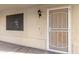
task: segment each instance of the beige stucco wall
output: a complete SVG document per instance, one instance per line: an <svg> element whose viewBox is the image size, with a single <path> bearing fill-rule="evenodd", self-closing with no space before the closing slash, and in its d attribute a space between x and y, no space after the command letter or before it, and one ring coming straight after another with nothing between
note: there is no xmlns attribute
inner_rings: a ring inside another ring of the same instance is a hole
<svg viewBox="0 0 79 59"><path fill-rule="evenodd" d="M46 14L46 10L44 9L42 9L42 17L39 19L37 12L38 8L34 7L35 8L25 8L21 9L23 8L19 9L15 8L16 9L11 9L5 10L0 13L0 40L8 42L17 44L26 46L38 48L42 49L46 49L46 41L47 35L46 37L47 33L46 35L47 31L47 27L46 29L47 26L46 21L47 23L46 19L47 21ZM10 31L6 30L6 15L14 14L18 14L16 13L24 13L24 31Z"/></svg>
<svg viewBox="0 0 79 59"><path fill-rule="evenodd" d="M43 6L39 5L37 6L36 6L28 8L20 8L18 9L16 8L4 10L0 12L0 40L3 41L4 41L17 44L31 47L42 49L46 49L47 47L46 41L47 39L47 8L53 7L53 5L41 5ZM10 31L6 30L6 15L14 14L18 14L16 13L24 13L24 31ZM38 16L37 10L38 10L41 9L42 13L42 17L40 19Z"/></svg>
<svg viewBox="0 0 79 59"><path fill-rule="evenodd" d="M29 8L25 8L21 9L23 8L19 9L15 8L16 9L10 9L4 10L1 12L0 13L0 40L13 43L22 45L27 46L38 48L42 49L46 49L46 45L47 33L47 8L52 8L57 7L66 6L68 5L63 5L59 6L58 4L58 6L48 5L45 6L45 5L41 6L36 6ZM72 7L71 18L72 32L72 37L71 35L72 41L72 49L73 53L79 53L79 5L71 5ZM24 31L10 31L6 30L6 15L15 14L17 13L24 13ZM42 17L40 18L38 18L37 10L40 9L42 10Z"/></svg>
<svg viewBox="0 0 79 59"><path fill-rule="evenodd" d="M73 48L72 46L73 53L79 53L79 5L73 5L72 8L72 40Z"/></svg>

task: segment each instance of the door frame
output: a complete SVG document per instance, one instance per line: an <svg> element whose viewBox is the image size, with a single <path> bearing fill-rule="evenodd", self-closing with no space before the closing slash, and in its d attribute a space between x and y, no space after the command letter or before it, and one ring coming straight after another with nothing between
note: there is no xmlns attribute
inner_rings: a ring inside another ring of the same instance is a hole
<svg viewBox="0 0 79 59"><path fill-rule="evenodd" d="M71 33L71 6L63 6L65 7L60 7L47 9L47 50L60 53L72 53L72 46ZM52 49L49 48L49 11L51 10L64 9L64 8L68 8L68 52L61 51Z"/></svg>

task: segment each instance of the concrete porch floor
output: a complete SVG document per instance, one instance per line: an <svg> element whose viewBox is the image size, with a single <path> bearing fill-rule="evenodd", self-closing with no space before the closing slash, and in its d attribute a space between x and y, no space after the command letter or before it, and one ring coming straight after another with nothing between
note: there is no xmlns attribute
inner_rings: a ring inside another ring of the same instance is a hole
<svg viewBox="0 0 79 59"><path fill-rule="evenodd" d="M0 42L0 51L11 52L26 53L39 54L58 54L54 52L51 52L47 51L34 48L22 46L18 45L5 42L1 41Z"/></svg>

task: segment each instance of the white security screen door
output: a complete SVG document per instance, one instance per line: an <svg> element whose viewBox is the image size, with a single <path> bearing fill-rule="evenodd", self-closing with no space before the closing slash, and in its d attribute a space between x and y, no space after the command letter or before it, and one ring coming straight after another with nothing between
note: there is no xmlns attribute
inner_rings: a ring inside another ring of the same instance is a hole
<svg viewBox="0 0 79 59"><path fill-rule="evenodd" d="M50 10L49 13L49 23L48 30L49 34L48 32L49 40L49 49L54 50L62 51L67 52L68 52L68 35L69 37L68 32L69 34L68 29L68 8L62 8L64 9L60 9Z"/></svg>

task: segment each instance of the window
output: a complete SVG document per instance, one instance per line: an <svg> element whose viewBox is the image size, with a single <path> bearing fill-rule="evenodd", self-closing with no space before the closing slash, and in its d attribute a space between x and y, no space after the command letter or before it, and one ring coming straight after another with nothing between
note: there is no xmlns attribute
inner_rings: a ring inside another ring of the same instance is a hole
<svg viewBox="0 0 79 59"><path fill-rule="evenodd" d="M23 31L23 13L18 14L10 15L6 16L6 30L18 30Z"/></svg>

